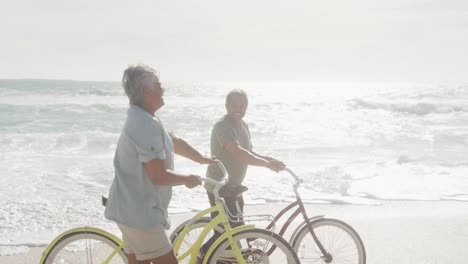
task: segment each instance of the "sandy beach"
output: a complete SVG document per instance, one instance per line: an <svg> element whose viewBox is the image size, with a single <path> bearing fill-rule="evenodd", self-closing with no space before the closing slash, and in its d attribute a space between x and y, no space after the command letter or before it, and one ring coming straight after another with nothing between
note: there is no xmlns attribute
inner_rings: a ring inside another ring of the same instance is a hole
<svg viewBox="0 0 468 264"><path fill-rule="evenodd" d="M340 205L308 204L307 208L310 215L319 215L323 214L327 217L341 219L353 226L359 233L366 246L368 264L375 264L397 263L402 264L452 264L465 263L468 258L468 251L464 249L468 242L468 203L462 202L433 202L395 201L378 206ZM38 263L44 248L32 248L28 253L0 257L0 264L15 264ZM285 205L276 203L261 205L248 205L245 213L266 214L277 213ZM194 213L172 214L173 228L182 221L189 218Z"/></svg>

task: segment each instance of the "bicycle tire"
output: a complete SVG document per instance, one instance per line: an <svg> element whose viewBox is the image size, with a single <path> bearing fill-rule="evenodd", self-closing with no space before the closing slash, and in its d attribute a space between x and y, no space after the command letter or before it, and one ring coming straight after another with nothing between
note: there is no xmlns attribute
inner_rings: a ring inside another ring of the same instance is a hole
<svg viewBox="0 0 468 264"><path fill-rule="evenodd" d="M292 247L282 237L275 233L268 230L255 228L236 233L232 236L234 240L240 248L245 260L247 264L255 263L258 264L262 263L281 264L297 264L301 263ZM232 264L237 262L233 256L228 239L223 240L208 257L208 264L222 264L227 263Z"/></svg>
<svg viewBox="0 0 468 264"><path fill-rule="evenodd" d="M68 233L62 237L53 244L41 264L67 263L71 264L78 263L82 264L101 263L112 254L115 250L119 248L119 242L112 238L98 232L85 230L79 230ZM123 264L127 263L127 257L121 248L112 258L108 263L111 264Z"/></svg>
<svg viewBox="0 0 468 264"><path fill-rule="evenodd" d="M349 225L342 221L334 219L322 218L311 222L312 228L314 232L324 248L331 256L331 262L326 262L321 251L317 246L306 225L299 231L295 238L292 239L292 245L302 264L319 263L336 263L359 264L366 264L366 254L364 245L358 233Z"/></svg>

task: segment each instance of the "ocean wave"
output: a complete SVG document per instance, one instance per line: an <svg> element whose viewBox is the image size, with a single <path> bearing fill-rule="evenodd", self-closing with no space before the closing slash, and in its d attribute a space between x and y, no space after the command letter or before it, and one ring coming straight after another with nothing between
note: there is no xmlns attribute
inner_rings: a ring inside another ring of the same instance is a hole
<svg viewBox="0 0 468 264"><path fill-rule="evenodd" d="M115 82L76 81L70 80L52 80L30 79L22 79L12 80L0 79L0 95L4 96L8 95L23 96L33 94L31 93L54 95L68 95L72 96L81 95L94 95L103 96L123 94L123 91L119 83Z"/></svg>
<svg viewBox="0 0 468 264"><path fill-rule="evenodd" d="M64 133L33 133L29 134L17 133L4 134L0 135L0 143L2 147L1 153L6 157L10 157L21 155L25 157L43 156L45 157L57 155L79 154L88 155L96 155L111 154L118 138L118 134L114 133L99 131L82 131L84 132Z"/></svg>
<svg viewBox="0 0 468 264"><path fill-rule="evenodd" d="M128 100L125 96L121 95L104 96L94 95L66 94L52 94L32 92L28 92L23 94L15 94L6 96L0 95L0 104L10 105L17 106L53 106L57 105L61 106L66 105L80 105L84 106L97 105L106 105L111 106L124 107L128 104Z"/></svg>
<svg viewBox="0 0 468 264"><path fill-rule="evenodd" d="M394 102L377 101L373 101L356 98L351 100L350 104L353 108L358 109L363 109L382 110L399 113L404 113L417 115L440 114L445 114L457 112L468 112L468 106L463 105L451 104L446 104L431 102L402 102L398 103Z"/></svg>
<svg viewBox="0 0 468 264"><path fill-rule="evenodd" d="M115 107L111 105L91 104L86 106L73 104L69 105L12 105L0 103L0 112L5 115L0 121L0 132L7 133L20 133L24 134L37 133L43 133L70 132L100 130L118 132L125 117L125 106Z"/></svg>
<svg viewBox="0 0 468 264"><path fill-rule="evenodd" d="M442 200L461 201L459 202L468 202L468 194L456 194L454 195L442 196L441 199Z"/></svg>
<svg viewBox="0 0 468 264"><path fill-rule="evenodd" d="M451 159L448 161L441 161L437 158L433 156L428 155L424 156L414 157L404 154L402 154L395 160L390 161L388 164L397 164L401 165L410 164L423 164L442 167L453 168L457 168L468 167L468 162L453 160L455 159Z"/></svg>
<svg viewBox="0 0 468 264"><path fill-rule="evenodd" d="M12 245L4 244L6 245L0 244L0 256L6 256L13 255L17 254L24 253L28 252L30 249L30 247L37 247L44 246L48 245L46 243L42 243L34 244L27 243L23 245Z"/></svg>

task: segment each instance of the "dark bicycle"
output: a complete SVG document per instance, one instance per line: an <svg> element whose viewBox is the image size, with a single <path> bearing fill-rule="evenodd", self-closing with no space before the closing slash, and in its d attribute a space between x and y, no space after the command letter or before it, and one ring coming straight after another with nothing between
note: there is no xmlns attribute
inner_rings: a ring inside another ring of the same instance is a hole
<svg viewBox="0 0 468 264"><path fill-rule="evenodd" d="M276 215L267 226L267 229L273 230L281 218L286 217L286 213L296 208L282 226L278 233L281 237L285 234L290 225L297 216L302 215L303 220L291 235L289 242L297 254L302 263L333 263L362 264L366 264L366 254L364 245L359 235L352 227L341 220L326 218L322 215L311 217L308 216L300 195L298 189L302 181L291 169L285 167L284 171L288 172L295 180L293 188L297 200L287 206ZM211 219L207 217L199 219L196 223L193 223L189 235L184 238L184 243L190 244L193 243L190 239L197 239L202 229ZM187 223L183 223L172 232L170 239L174 241L183 229ZM244 215L237 215L232 218L242 219ZM218 226L217 232L223 233L222 227Z"/></svg>

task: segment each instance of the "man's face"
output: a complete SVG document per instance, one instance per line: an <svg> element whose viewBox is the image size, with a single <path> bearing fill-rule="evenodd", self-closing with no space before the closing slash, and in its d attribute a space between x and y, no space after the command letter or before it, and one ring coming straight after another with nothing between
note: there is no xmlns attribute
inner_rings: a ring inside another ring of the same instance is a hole
<svg viewBox="0 0 468 264"><path fill-rule="evenodd" d="M233 95L228 101L226 105L227 114L232 118L236 120L241 120L245 115L248 104L246 99L244 96L240 95Z"/></svg>

